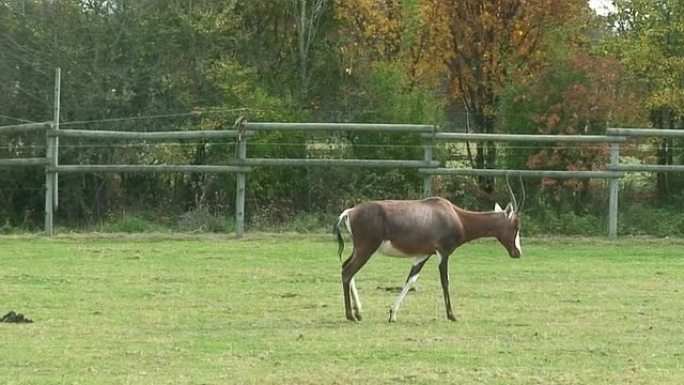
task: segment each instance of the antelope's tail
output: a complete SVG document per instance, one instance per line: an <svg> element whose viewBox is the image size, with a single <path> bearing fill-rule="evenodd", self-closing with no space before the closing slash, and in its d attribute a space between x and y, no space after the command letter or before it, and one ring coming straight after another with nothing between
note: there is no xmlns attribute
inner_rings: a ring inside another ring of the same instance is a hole
<svg viewBox="0 0 684 385"><path fill-rule="evenodd" d="M343 222L347 231L352 235L349 217L349 213L352 209L347 209L342 212L333 226L333 233L336 237L338 244L338 257L341 262L341 256L344 249L344 241L341 232L340 228Z"/></svg>

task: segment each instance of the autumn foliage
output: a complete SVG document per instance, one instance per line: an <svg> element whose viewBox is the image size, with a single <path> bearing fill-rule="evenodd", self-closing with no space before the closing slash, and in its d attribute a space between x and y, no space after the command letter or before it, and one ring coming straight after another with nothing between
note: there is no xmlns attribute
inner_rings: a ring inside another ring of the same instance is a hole
<svg viewBox="0 0 684 385"><path fill-rule="evenodd" d="M511 95L504 110L505 124L523 129L522 133L554 135L603 135L609 122L620 122L627 123L635 119L634 108L640 96L634 80L630 80L625 68L616 58L609 56L595 57L580 51L553 59L553 65L549 65L541 71L539 79L522 86ZM603 169L610 159L608 143L556 143L552 145L532 145L526 150L520 166L531 169L568 170L574 171ZM571 180L562 181L548 178L540 182L557 202L564 198L564 194L573 194L588 187L589 181Z"/></svg>
<svg viewBox="0 0 684 385"><path fill-rule="evenodd" d="M427 0L420 3L421 28L415 51L421 55L414 62L415 73L419 76L445 79L449 103L455 108L463 108L472 121L471 132L492 133L497 129L497 110L503 92L517 79L529 78L545 64L547 50L545 36L551 25L558 26L571 19L576 10L586 8L586 1L558 1L492 0L486 1L464 0ZM497 149L493 142L477 144L473 164L477 168L496 168ZM487 190L492 190L492 180L482 177L479 184Z"/></svg>

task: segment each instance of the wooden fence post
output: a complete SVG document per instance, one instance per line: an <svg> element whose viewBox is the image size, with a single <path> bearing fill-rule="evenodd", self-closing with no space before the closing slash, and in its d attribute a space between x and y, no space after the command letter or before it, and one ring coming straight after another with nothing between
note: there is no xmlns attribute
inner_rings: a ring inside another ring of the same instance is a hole
<svg viewBox="0 0 684 385"><path fill-rule="evenodd" d="M54 214L58 204L58 174L56 170L58 163L58 151L59 139L56 134L50 134L46 136L46 155L47 165L45 170L46 174L45 211L45 232L48 237L53 235ZM54 99L53 110L53 117L52 130L59 130L60 114L60 98L61 76L61 69L56 67L55 74ZM46 134L50 131L51 130L46 130Z"/></svg>
<svg viewBox="0 0 684 385"><path fill-rule="evenodd" d="M608 232L610 238L617 238L618 216L618 205L619 183L619 178L612 178L610 181L609 210ZM610 166L612 167L619 166L619 147L621 145L617 142L610 142L610 149L611 159Z"/></svg>
<svg viewBox="0 0 684 385"><path fill-rule="evenodd" d="M246 178L246 173L242 172L237 173L236 184L236 211L235 213L236 237L241 239L244 235L245 200ZM239 162L243 162L246 158L246 141L247 137L245 131L244 123L246 119L243 117L236 119L235 128L238 132L236 142L237 148L236 155Z"/></svg>
<svg viewBox="0 0 684 385"><path fill-rule="evenodd" d="M438 126L434 126L432 135L428 136L429 135L423 135L423 144L424 160L426 164L425 168L426 167L431 167L430 165L433 159L434 133L435 135L437 127ZM423 174L423 197L427 198L428 197L432 196L432 174Z"/></svg>

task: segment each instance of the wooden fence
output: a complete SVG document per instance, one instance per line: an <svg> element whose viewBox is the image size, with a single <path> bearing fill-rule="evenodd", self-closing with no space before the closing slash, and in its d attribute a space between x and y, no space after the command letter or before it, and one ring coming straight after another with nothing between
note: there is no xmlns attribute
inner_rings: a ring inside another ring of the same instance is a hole
<svg viewBox="0 0 684 385"><path fill-rule="evenodd" d="M172 131L136 132L59 129L59 116L60 72L58 68L56 72L53 121L0 127L0 136L33 131L44 131L46 136L46 154L45 158L0 159L0 168L39 166L45 168L46 178L45 209L45 234L52 235L53 231L54 213L58 205L58 173L117 173L140 172L227 173L236 174L236 202L235 206L236 236L241 238L244 233L244 220L246 175L257 167L358 167L381 168L414 168L423 175L423 193L426 197L432 194L432 175L473 176L501 176L544 177L561 179L574 178L582 179L597 178L610 180L608 235L612 237L617 236L619 179L629 172L684 172L684 165L621 165L619 157L620 145L629 138L654 137L684 137L684 130L669 130L609 128L606 135L565 136L561 135L513 135L458 133L441 133L436 125L404 124L310 123L251 122L239 118L234 127L228 130L206 131ZM604 171L469 169L443 167L432 158L435 142L459 142L463 141L578 143L606 143L610 145L611 160ZM249 137L257 131L280 131L330 132L367 131L399 134L414 133L422 134L423 159L305 159L283 158L248 158L246 146ZM106 140L111 139L159 141L194 139L235 139L237 145L236 158L224 165L167 165L89 164L67 165L59 164L59 138L74 138Z"/></svg>
<svg viewBox="0 0 684 385"><path fill-rule="evenodd" d="M15 125L5 126L0 126L0 135L10 135L20 133L25 133L33 131L44 131L50 128L52 124L51 122L47 122L43 123L32 123ZM6 168L13 167L40 166L47 166L47 160L44 156L39 158L11 158L0 159L0 167Z"/></svg>
<svg viewBox="0 0 684 385"><path fill-rule="evenodd" d="M565 179L589 179L593 178L610 179L609 216L608 233L610 237L616 237L617 233L618 203L618 179L622 177L624 173L616 170L600 171L539 170L508 170L474 169L435 168L437 169L420 169L424 173L433 175L488 176L503 176L507 175L514 176ZM617 135L526 135L492 134L454 133L440 133L435 135L433 139L449 141L480 141L513 142L582 143L610 143L611 164L619 162L619 143L626 141L626 137Z"/></svg>
<svg viewBox="0 0 684 385"><path fill-rule="evenodd" d="M683 165L621 165L619 161L620 144L631 138L651 136L666 137L684 137L684 131L672 130L634 129L610 128L605 135L581 136L545 135L512 135L453 133L441 133L435 125L360 124L348 123L264 123L239 120L232 129L213 131L176 131L136 132L59 129L56 123L35 123L0 127L0 135L6 135L41 130L46 134L47 149L45 158L0 159L0 168L42 166L46 170L45 231L50 236L53 232L53 216L58 204L58 173L120 173L139 172L227 173L236 174L236 186L237 190L235 207L236 235L240 238L244 233L244 220L246 175L256 167L359 167L382 168L415 168L423 175L423 192L425 196L431 195L432 175L472 176L501 176L544 177L560 179L576 178L581 179L597 178L610 180L608 235L613 237L617 236L619 179L629 172L684 172ZM469 141L575 143L609 143L611 151L611 161L603 171L532 170L446 168L432 158L436 142L460 142ZM423 159L390 160L386 159L330 159L260 158L248 158L246 146L249 137L257 131L279 130L315 132L333 132L366 131L394 133L420 133L423 137ZM236 158L223 165L162 165L94 164L64 165L58 162L59 138L73 138L106 140L111 139L158 141L193 139L235 139L237 144Z"/></svg>
<svg viewBox="0 0 684 385"><path fill-rule="evenodd" d="M236 237L242 237L244 233L244 219L246 176L255 167L355 167L378 168L423 168L438 167L438 162L426 158L422 160L366 159L304 159L282 158L248 158L246 148L248 138L257 131L280 130L316 132L345 131L366 131L396 133L431 133L438 129L434 125L387 124L323 123L319 124L303 123L252 123L240 118L233 129L212 131L172 131L138 132L62 129L53 123L44 123L27 125L0 127L0 134L10 134L32 130L45 130L47 141L46 157L31 159L0 159L0 167L29 166L44 166L46 171L45 234L53 235L54 213L58 205L58 174L63 173L83 173L174 172L229 173L236 174L236 201L235 205ZM237 145L236 158L224 165L142 165L120 164L89 164L67 165L58 163L59 138L72 138L105 140L114 139L155 141L160 142L172 140L197 139L235 139ZM424 151L431 154L432 144L424 145ZM431 185L427 181L425 186Z"/></svg>

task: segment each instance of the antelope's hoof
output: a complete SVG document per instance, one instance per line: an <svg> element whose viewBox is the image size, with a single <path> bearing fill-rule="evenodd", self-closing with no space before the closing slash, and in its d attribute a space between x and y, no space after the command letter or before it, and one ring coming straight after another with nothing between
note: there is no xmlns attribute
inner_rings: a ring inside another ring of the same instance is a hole
<svg viewBox="0 0 684 385"><path fill-rule="evenodd" d="M457 321L457 319L453 314L449 314L447 317L450 321L455 322Z"/></svg>

